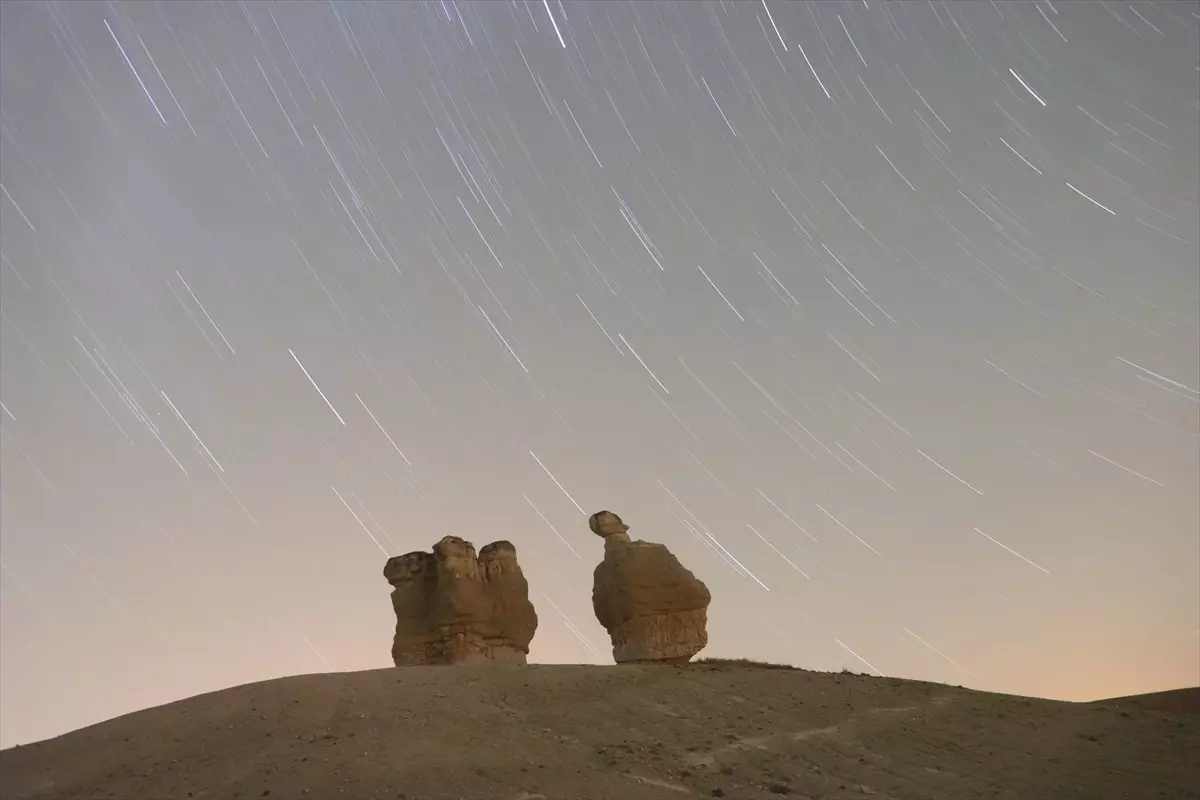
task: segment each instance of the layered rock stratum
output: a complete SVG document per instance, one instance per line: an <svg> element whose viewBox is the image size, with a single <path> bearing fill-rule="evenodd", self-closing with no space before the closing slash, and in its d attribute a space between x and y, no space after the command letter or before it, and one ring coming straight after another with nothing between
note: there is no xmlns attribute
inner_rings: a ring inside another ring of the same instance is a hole
<svg viewBox="0 0 1200 800"><path fill-rule="evenodd" d="M592 599L596 617L609 633L616 663L686 663L707 645L707 609L712 597L706 585L685 568L665 545L631 539L621 518L610 511L600 511L589 519L591 531L605 540L604 560L595 568Z"/></svg>
<svg viewBox="0 0 1200 800"><path fill-rule="evenodd" d="M528 595L528 584L517 561L516 548L507 541L495 541L476 552L472 543L458 537L447 536L433 546L432 552L418 551L391 558L384 567L384 576L394 588L390 596L397 620L391 653L395 666L439 665L489 663L525 664L538 619Z"/></svg>

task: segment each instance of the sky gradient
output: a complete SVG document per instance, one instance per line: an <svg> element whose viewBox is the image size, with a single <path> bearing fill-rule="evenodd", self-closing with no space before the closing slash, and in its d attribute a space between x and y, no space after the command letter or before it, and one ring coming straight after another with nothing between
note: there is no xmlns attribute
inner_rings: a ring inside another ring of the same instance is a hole
<svg viewBox="0 0 1200 800"><path fill-rule="evenodd" d="M604 507L622 515L635 537L664 543L712 589L707 654L879 673L1052 698L1089 699L1200 683L1200 151L1198 3L694 2L261 2L5 3L0 8L2 163L0 298L0 744L8 747L193 694L290 674L388 667L393 623L383 562L448 536L515 543L540 619L531 661L610 663L611 648L590 607L591 572L603 551L586 518Z"/></svg>

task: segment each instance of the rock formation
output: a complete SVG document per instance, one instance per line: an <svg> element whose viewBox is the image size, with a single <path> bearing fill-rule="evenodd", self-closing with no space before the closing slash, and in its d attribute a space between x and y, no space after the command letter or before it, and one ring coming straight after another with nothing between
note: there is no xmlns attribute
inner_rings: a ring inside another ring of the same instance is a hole
<svg viewBox="0 0 1200 800"><path fill-rule="evenodd" d="M528 584L517 561L515 546L504 540L484 546L477 555L472 544L458 537L445 537L433 547L433 552L418 551L391 558L384 567L384 576L394 588L391 597L397 621L391 655L396 666L460 664L491 662L525 664L529 647L537 626L537 613L528 598Z"/></svg>
<svg viewBox="0 0 1200 800"><path fill-rule="evenodd" d="M697 578L662 544L630 540L627 526L613 512L601 511L591 516L589 523L592 532L604 539L605 559L595 568L592 599L595 616L608 631L612 642L614 660L618 663L685 663L707 645L707 610L711 596L705 584Z"/></svg>

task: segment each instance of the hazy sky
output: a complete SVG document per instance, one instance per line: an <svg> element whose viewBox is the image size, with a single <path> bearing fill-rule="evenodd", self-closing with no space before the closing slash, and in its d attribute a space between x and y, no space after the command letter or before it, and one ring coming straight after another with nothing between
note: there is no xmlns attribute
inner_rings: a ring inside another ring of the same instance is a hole
<svg viewBox="0 0 1200 800"><path fill-rule="evenodd" d="M0 740L6 747L205 691L289 674L388 667L393 623L383 562L451 535L515 543L540 617L531 661L609 663L611 648L590 607L591 572L603 553L586 516L608 507L640 538L666 543L712 589L709 656L739 656L1074 700L1156 690L1200 682L1199 3L923 2L256 2L4 3L2 11L2 567Z"/></svg>

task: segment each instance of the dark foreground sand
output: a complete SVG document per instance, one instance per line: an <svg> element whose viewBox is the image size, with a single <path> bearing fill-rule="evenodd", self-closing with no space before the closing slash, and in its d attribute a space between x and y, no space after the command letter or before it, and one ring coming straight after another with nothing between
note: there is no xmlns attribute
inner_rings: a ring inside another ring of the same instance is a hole
<svg viewBox="0 0 1200 800"><path fill-rule="evenodd" d="M408 668L292 677L228 689L122 717L47 741L0 752L0 798L159 800L202 798L477 800L679 800L689 797L762 798L920 798L924 800L1085 800L1200 797L1200 688L1083 705L1002 695L906 680L729 665L693 664L685 667L571 666Z"/></svg>

